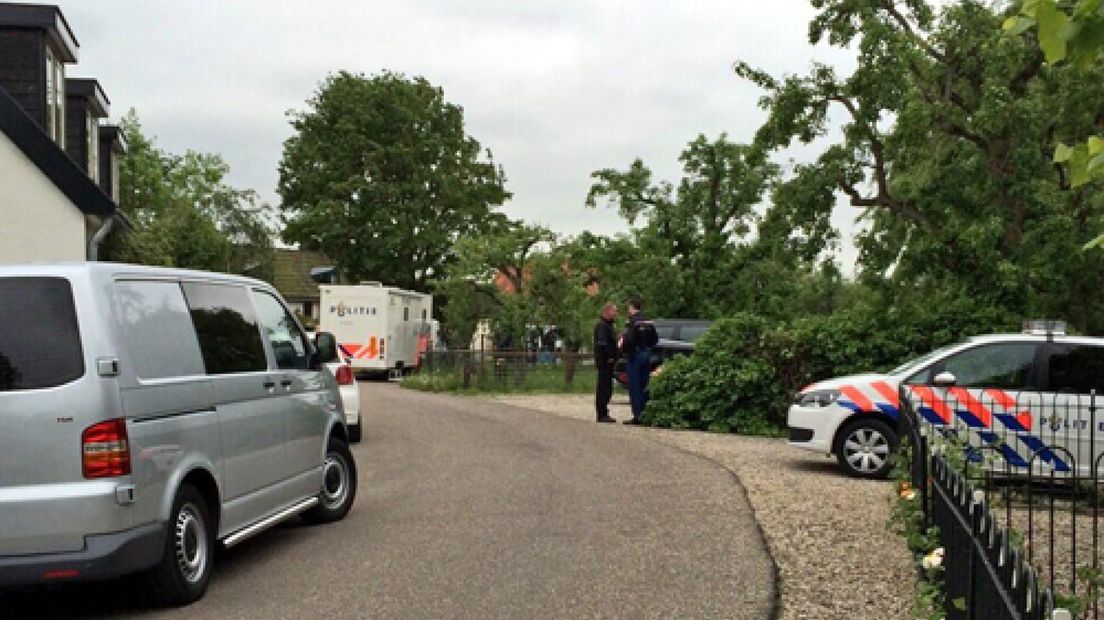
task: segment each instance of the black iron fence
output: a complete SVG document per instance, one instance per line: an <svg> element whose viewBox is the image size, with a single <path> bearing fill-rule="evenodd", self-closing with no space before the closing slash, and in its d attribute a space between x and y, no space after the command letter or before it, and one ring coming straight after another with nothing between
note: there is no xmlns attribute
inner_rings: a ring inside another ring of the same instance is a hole
<svg viewBox="0 0 1104 620"><path fill-rule="evenodd" d="M471 389L487 391L589 391L595 389L596 371L592 357L588 354L558 351L501 351L457 350L453 351L435 351L424 354L417 378L421 381L435 382L438 389Z"/></svg>
<svg viewBox="0 0 1104 620"><path fill-rule="evenodd" d="M1099 544L1102 493L1101 464L1104 459L1104 420L1098 421L1099 398L1094 391L1087 394L1022 392L929 386L903 386L900 391L901 430L911 453L910 478L922 504L925 526L936 526L944 554L947 619L1002 619L1100 618L1104 580Z"/></svg>

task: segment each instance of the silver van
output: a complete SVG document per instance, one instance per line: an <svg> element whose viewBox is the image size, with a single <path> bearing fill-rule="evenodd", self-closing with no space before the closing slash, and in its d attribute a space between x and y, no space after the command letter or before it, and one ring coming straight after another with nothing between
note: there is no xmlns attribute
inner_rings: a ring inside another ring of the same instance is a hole
<svg viewBox="0 0 1104 620"><path fill-rule="evenodd" d="M357 482L337 385L322 364L338 357L332 335L319 334L313 346L274 289L266 283L246 278L193 271L104 263L0 266L0 587L64 581L102 579L137 573L157 602L180 606L203 596L218 542L228 546L296 514L315 524L342 519L352 506Z"/></svg>

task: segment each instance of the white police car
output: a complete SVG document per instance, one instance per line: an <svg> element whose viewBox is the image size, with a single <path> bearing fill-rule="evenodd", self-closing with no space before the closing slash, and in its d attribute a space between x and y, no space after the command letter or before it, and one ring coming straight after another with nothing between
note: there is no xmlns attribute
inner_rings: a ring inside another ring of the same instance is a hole
<svg viewBox="0 0 1104 620"><path fill-rule="evenodd" d="M934 351L883 374L868 374L830 379L809 385L797 394L788 414L789 445L834 456L849 475L872 478L887 476L899 437L900 398L898 388L903 384L922 419L949 432L962 432L975 457L987 447L1004 468L1013 470L1045 464L1058 471L1070 471L1071 461L1086 473L1104 450L1104 413L1096 420L1097 393L1104 393L1104 339L1066 336L1064 323L1037 322L1026 325L1024 333L973 337L964 342Z"/></svg>

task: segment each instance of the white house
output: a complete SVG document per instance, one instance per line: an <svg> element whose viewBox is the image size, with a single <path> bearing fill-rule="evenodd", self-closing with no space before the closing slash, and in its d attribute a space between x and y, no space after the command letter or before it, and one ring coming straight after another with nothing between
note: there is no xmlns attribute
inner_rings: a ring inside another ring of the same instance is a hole
<svg viewBox="0 0 1104 620"><path fill-rule="evenodd" d="M117 181L110 173L117 170L117 162L100 162L102 155L118 158L118 144L101 145L100 119L107 115L108 98L95 80L65 80L65 65L76 62L79 44L57 6L0 3L0 263L85 260L94 253L92 239L102 239L112 228L104 224L122 219L111 192ZM117 140L118 133L107 132L110 139Z"/></svg>

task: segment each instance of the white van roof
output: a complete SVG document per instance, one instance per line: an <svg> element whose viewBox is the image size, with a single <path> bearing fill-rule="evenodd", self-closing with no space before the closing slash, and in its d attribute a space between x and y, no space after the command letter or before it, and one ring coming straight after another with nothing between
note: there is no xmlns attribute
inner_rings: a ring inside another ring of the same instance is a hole
<svg viewBox="0 0 1104 620"><path fill-rule="evenodd" d="M90 275L96 278L111 278L121 276L156 277L170 277L201 280L215 280L271 288L270 284L256 279L238 275L177 268L151 266L109 262L56 262L54 263L33 263L0 265L0 277L35 276L61 276Z"/></svg>

